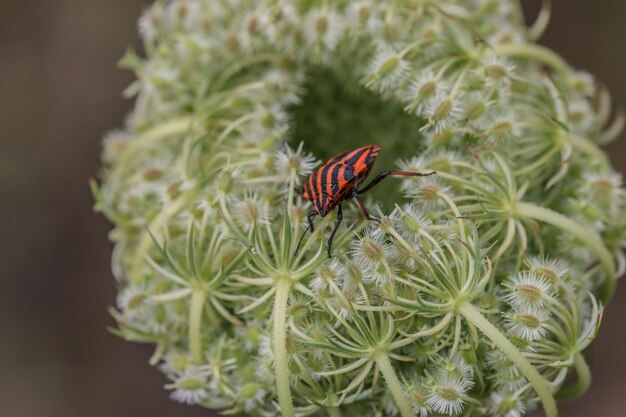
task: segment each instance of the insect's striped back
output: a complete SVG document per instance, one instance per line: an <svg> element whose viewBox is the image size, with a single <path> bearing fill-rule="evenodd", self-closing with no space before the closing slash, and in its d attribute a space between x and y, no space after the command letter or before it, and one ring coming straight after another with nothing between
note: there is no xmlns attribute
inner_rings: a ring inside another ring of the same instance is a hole
<svg viewBox="0 0 626 417"><path fill-rule="evenodd" d="M345 197L357 180L360 181L368 175L380 149L379 145L368 145L343 152L337 155L312 172L304 186L303 196L314 204L317 212L322 216L326 215L331 209Z"/></svg>

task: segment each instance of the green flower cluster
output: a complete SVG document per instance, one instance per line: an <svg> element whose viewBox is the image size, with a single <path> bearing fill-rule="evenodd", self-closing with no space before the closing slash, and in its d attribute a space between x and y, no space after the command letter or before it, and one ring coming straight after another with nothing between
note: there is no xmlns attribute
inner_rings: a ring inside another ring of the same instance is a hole
<svg viewBox="0 0 626 417"><path fill-rule="evenodd" d="M129 52L121 62L138 76L125 93L137 101L124 129L104 138L102 184L93 186L97 208L114 223L112 269L120 290L112 313L119 325L116 333L128 340L154 344L157 348L150 362L164 371L174 400L252 416L523 416L541 403L548 417L557 416L555 399L579 395L589 386L589 370L581 354L597 333L604 303L609 299L626 264L622 252L626 239L625 195L621 181L598 146L616 138L624 122L619 116L609 125L610 99L588 74L571 69L557 54L534 43L547 24L549 8L543 8L534 26L526 27L517 1L487 0L326 1L306 0L179 0L155 3L139 20L147 58ZM338 231L332 260L325 254L325 237L335 221L334 213L325 217L294 255L310 206L300 195L301 184L318 162L341 150L370 143L383 145L378 164L416 172L437 171L435 176L386 181L372 200L381 223L369 223L354 209L344 215L352 222Z"/></svg>

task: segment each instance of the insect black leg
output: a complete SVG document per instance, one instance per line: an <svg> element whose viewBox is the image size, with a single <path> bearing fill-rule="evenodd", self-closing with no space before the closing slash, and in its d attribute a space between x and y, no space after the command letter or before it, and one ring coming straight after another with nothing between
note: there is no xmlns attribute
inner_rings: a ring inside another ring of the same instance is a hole
<svg viewBox="0 0 626 417"><path fill-rule="evenodd" d="M305 229L300 238L297 246L293 256L295 257L296 256L298 252L304 237L309 230L310 230L312 234L314 231L313 218L319 214L315 211L310 211L307 216L308 224L307 228Z"/></svg>
<svg viewBox="0 0 626 417"><path fill-rule="evenodd" d="M337 221L333 229L327 242L327 250L329 258L331 257L331 250L334 237L341 223L343 218L342 213L342 209L341 205L338 205L337 208L338 209L337 214Z"/></svg>
<svg viewBox="0 0 626 417"><path fill-rule="evenodd" d="M362 189L357 191L360 195L364 193L372 188L381 181L388 176L429 176L434 174L437 172L423 173L419 173L399 171L384 171L379 174L366 186Z"/></svg>
<svg viewBox="0 0 626 417"><path fill-rule="evenodd" d="M312 234L315 231L313 221L313 217L314 219L317 215L318 214L317 211L313 210L308 213L307 217L309 228Z"/></svg>
<svg viewBox="0 0 626 417"><path fill-rule="evenodd" d="M360 198L359 193L355 190L352 194L352 196L355 200L359 206L361 211L364 215L367 220L373 221L378 223L381 221L375 217L371 216L366 209L364 204Z"/></svg>

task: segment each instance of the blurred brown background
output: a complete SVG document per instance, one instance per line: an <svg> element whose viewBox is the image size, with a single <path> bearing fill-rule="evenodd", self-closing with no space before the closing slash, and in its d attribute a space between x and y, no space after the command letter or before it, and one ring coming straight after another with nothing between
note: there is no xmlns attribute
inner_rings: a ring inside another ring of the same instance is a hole
<svg viewBox="0 0 626 417"><path fill-rule="evenodd" d="M146 364L151 351L147 346L126 343L105 331L112 323L106 308L114 302L115 292L109 266L111 247L105 238L110 227L101 216L94 215L87 180L98 171L101 134L120 125L132 103L122 100L120 92L131 80L131 75L114 67L128 45L137 45L136 19L148 0L0 0L0 395L0 417L210 416L207 410L180 405L169 400L161 373ZM626 107L626 2L619 0L596 1L555 1L552 23L542 42L563 54L575 66L589 70L611 89L617 106ZM624 417L626 413L626 283L622 282L614 301L607 310L598 339L587 352L595 381L584 398L562 405L563 417ZM626 136L609 147L611 159L621 172L626 171ZM539 1L527 0L531 16Z"/></svg>

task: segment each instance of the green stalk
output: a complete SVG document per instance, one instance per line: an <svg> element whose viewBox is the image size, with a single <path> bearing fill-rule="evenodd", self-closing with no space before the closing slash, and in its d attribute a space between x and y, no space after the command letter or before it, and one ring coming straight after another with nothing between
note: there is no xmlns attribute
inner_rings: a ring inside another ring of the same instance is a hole
<svg viewBox="0 0 626 417"><path fill-rule="evenodd" d="M154 243L148 229L157 239L162 232L163 226L169 218L185 208L193 194L193 190L190 190L181 195L169 205L163 208L159 214L142 232L131 261L131 265L129 269L129 277L132 282L140 282L141 275L140 273L144 263L147 254Z"/></svg>
<svg viewBox="0 0 626 417"><path fill-rule="evenodd" d="M523 202L517 202L515 209L515 214L522 217L530 218L547 223L566 231L572 234L591 248L595 253L606 272L606 277L602 293L602 299L607 305L613 295L615 288L615 283L616 277L613 258L610 252L604 245L602 241L588 231L572 220L550 209Z"/></svg>
<svg viewBox="0 0 626 417"><path fill-rule="evenodd" d="M385 354L379 354L376 358L376 363L387 383L387 387L391 393L398 407L402 417L413 417L414 415L411 407L406 397L403 389L389 360L389 357Z"/></svg>
<svg viewBox="0 0 626 417"><path fill-rule="evenodd" d="M193 361L197 364L201 364L203 360L202 351L201 329L202 319L202 315L204 308L206 297L206 292L201 289L194 289L192 293L189 319L188 340L189 347Z"/></svg>
<svg viewBox="0 0 626 417"><path fill-rule="evenodd" d="M602 163L609 166L609 162L607 156L596 144L589 140L585 138L571 134L567 135L567 139L573 147L585 153L589 156L593 157L597 159Z"/></svg>
<svg viewBox="0 0 626 417"><path fill-rule="evenodd" d="M135 140L130 142L127 147L120 156L116 163L116 167L111 177L115 177L130 161L134 156L143 150L145 146L151 142L170 137L178 137L189 131L192 122L192 118L188 116L181 116L181 117L169 120L158 125L138 135Z"/></svg>
<svg viewBox="0 0 626 417"><path fill-rule="evenodd" d="M577 380L575 384L564 387L559 390L556 395L556 398L560 400L565 400L574 399L585 393L588 389L591 383L591 373L589 367L580 351L574 358L574 365L577 375Z"/></svg>
<svg viewBox="0 0 626 417"><path fill-rule="evenodd" d="M273 314L273 338L272 342L274 354L275 374L279 404L281 411L283 417L294 417L295 413L290 388L288 362L286 346L286 329L287 303L291 288L291 283L284 279L282 279L276 283L276 290Z"/></svg>
<svg viewBox="0 0 626 417"><path fill-rule="evenodd" d="M549 49L540 45L530 44L512 44L499 45L494 47L496 54L513 58L530 59L539 61L551 67L558 72L563 72L567 71L568 67L567 63L558 55Z"/></svg>
<svg viewBox="0 0 626 417"><path fill-rule="evenodd" d="M459 313L463 315L466 320L474 325L488 337L519 369L529 382L538 395L543 405L546 417L557 417L558 413L555 401L548 383L539 373L526 357L511 343L507 337L503 334L471 304L468 302L464 302L457 306Z"/></svg>

